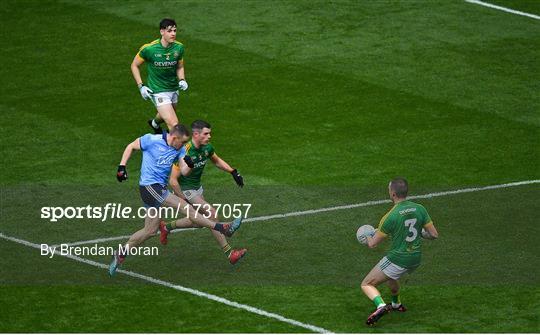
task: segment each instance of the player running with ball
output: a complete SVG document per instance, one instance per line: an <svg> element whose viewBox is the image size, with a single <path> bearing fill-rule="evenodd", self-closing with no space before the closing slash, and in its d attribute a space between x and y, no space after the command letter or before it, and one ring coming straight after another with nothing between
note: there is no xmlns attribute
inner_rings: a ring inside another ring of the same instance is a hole
<svg viewBox="0 0 540 335"><path fill-rule="evenodd" d="M156 117L148 122L156 134L161 134L160 123L165 121L169 130L179 122L176 113L178 98L178 90L184 91L188 89L188 85L185 79L183 55L184 55L184 45L176 40L177 26L175 21L171 19L163 19L160 23L160 30L161 38L142 46L134 58L131 67L132 74L140 91L141 95L144 100L150 99L156 107L157 111ZM146 85L143 82L139 68L145 61L147 65L148 81Z"/></svg>
<svg viewBox="0 0 540 335"><path fill-rule="evenodd" d="M243 187L244 183L242 176L226 162L216 154L213 146L209 143L211 136L211 127L209 123L201 120L197 120L192 123L192 139L186 146L186 155L193 161L194 167L188 175L183 174L179 165L175 163L169 179L169 182L175 194L181 197L185 197L190 204L196 205L200 212L199 215L203 215L214 221L218 221L218 214L214 208L206 201L203 195L203 188L201 184L201 178L205 167L208 161L211 161L215 166L224 171L230 173L238 186ZM216 241L221 248L231 264L237 263L246 253L248 249L232 249L224 235L216 231L210 230ZM189 220L183 219L165 224L163 221L160 225L160 240L162 244L166 244L169 232L175 229L181 228L198 227L198 225Z"/></svg>
<svg viewBox="0 0 540 335"><path fill-rule="evenodd" d="M160 135L147 134L135 140L125 148L117 173L117 178L120 183L128 178L126 165L134 150L142 150L143 155L139 185L140 194L146 208L158 208L162 206L177 208L183 213L188 215L188 219L200 226L209 228L227 236L232 236L242 223L242 218L235 219L232 223L221 223L215 222L187 210L188 205L186 201L171 193L167 189L167 181L172 168L172 164L176 162L179 164L181 171L186 172L193 163L190 158L185 156L184 144L189 140L189 132L184 125L177 124L170 129L169 133L164 132ZM120 248L115 254L109 267L109 275L114 275L117 269L124 261L127 255L121 251L138 246L157 233L161 219L159 216L149 216L147 212L144 222L144 227L132 235L127 242L125 248Z"/></svg>
<svg viewBox="0 0 540 335"><path fill-rule="evenodd" d="M390 197L394 204L393 208L382 218L378 227L372 236L366 236L368 248L376 248L389 234L391 238L391 247L387 254L367 275L362 282L361 287L366 296L375 303L376 309L368 318L366 322L369 326L375 324L380 318L391 310L405 312L406 308L402 305L399 296L400 286L398 281L401 276L414 270L419 267L421 260L421 237L432 239L438 238L438 233L429 215L424 207L406 199L408 192L408 182L402 178L396 178L390 182L388 189ZM387 306L376 287L386 281L392 293L392 303Z"/></svg>

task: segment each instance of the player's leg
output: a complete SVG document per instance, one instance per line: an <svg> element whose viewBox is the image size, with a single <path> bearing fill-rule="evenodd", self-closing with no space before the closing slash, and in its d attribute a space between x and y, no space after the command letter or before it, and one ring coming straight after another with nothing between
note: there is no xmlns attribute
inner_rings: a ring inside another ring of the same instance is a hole
<svg viewBox="0 0 540 335"><path fill-rule="evenodd" d="M179 229L190 228L196 228L200 227L200 226L194 223L188 218L187 217L185 218L179 219L172 221L169 226L169 224L165 224L169 232L173 230Z"/></svg>
<svg viewBox="0 0 540 335"><path fill-rule="evenodd" d="M202 186L197 190L192 190L182 191L183 194L187 203L191 205L193 210L198 211L199 215L203 215L212 221L217 222L216 216L212 216L204 211L201 204L199 204L194 207L193 204L193 199L198 196L202 194L203 190ZM184 219L179 219L165 224L165 227L169 232L176 229L199 227L198 225L192 222L186 218L182 218Z"/></svg>
<svg viewBox="0 0 540 335"><path fill-rule="evenodd" d="M160 222L161 240L161 244L167 244L167 237L170 232L177 229L201 227L187 218L182 219L176 220L168 222ZM215 222L218 222L217 217L211 213L205 210L210 206L209 204L205 205L205 208L202 208L202 203L195 202L196 205L194 207L193 205L195 197L202 195L203 190L202 186L197 190L191 190L183 191L187 204L188 202L192 206L191 210L197 211L198 215L204 215L208 219ZM218 235L225 237L220 233L212 229L209 231L214 232Z"/></svg>
<svg viewBox="0 0 540 335"><path fill-rule="evenodd" d="M156 116L152 119L148 120L148 123L150 127L154 130L154 134L158 134L162 133L162 129L160 125L162 122L163 124L163 120L160 118L159 113L156 113Z"/></svg>
<svg viewBox="0 0 540 335"><path fill-rule="evenodd" d="M194 207L198 209L200 215L206 217L215 222L219 222L217 212L209 203L205 201L204 197L201 195L197 195L192 197L189 201ZM222 249L228 245L227 239L224 235L219 233L215 231L211 231L214 238L218 244Z"/></svg>
<svg viewBox="0 0 540 335"><path fill-rule="evenodd" d="M171 129L174 125L178 124L178 119L174 109L171 104L165 104L167 105L162 105L157 107L158 114L160 119L164 121L169 129Z"/></svg>
<svg viewBox="0 0 540 335"><path fill-rule="evenodd" d="M377 287L380 284L385 282L390 278L381 270L381 262L385 261L387 257L384 257L383 260L373 267L373 268L366 276L363 280L361 286L362 290L367 297L372 300L376 308L376 309L368 318L366 322L369 325L375 324L382 316L388 312L388 309Z"/></svg>
<svg viewBox="0 0 540 335"><path fill-rule="evenodd" d="M211 233L225 255L231 264L236 264L239 260L245 256L247 249L243 248L239 249L233 249L228 242L224 235L214 230L210 230ZM214 207L205 200L202 194L202 187L200 188L201 192L193 197L189 200L194 206L194 208L198 208L200 214L208 218L213 221L218 222L218 214Z"/></svg>
<svg viewBox="0 0 540 335"><path fill-rule="evenodd" d="M159 226L160 218L158 217L151 217L147 215L145 218L145 226L141 229L133 234L129 239L126 244L127 246L132 247L136 247L140 245L145 241L156 234Z"/></svg>
<svg viewBox="0 0 540 335"><path fill-rule="evenodd" d="M379 284L383 283L389 279L382 271L378 264L372 268L372 269L366 276L363 280L361 286L362 290L367 297L374 302L376 307L380 307L380 306L384 305L384 301L383 301L377 288Z"/></svg>
<svg viewBox="0 0 540 335"><path fill-rule="evenodd" d="M214 222L195 212L195 211L186 201L171 193L168 193L163 204L163 205L179 209L179 211L186 215L192 222L199 226L204 227L215 230L227 236L232 236L236 230L238 230L242 222L242 218L236 219L232 222L228 223L224 223Z"/></svg>
<svg viewBox="0 0 540 335"><path fill-rule="evenodd" d="M153 184L151 185L144 185L139 186L139 190L142 201L147 209L144 220L144 227L131 235L128 241L123 247L119 247L119 250L114 253L113 258L109 267L109 275L114 275L118 267L122 264L126 257L128 248L139 246L141 244L156 233L159 227L160 220L159 213L159 209L168 193L168 191L165 185L157 184ZM151 210L156 210L152 212Z"/></svg>
<svg viewBox="0 0 540 335"><path fill-rule="evenodd" d="M391 300L392 300L390 305L392 309L392 310L396 311L405 312L406 310L405 306L402 305L401 302L399 294L400 290L400 285L398 280L396 280L389 278L387 282L391 292Z"/></svg>
<svg viewBox="0 0 540 335"><path fill-rule="evenodd" d="M191 228L200 227L187 218L183 218L167 222L162 221L160 224L160 242L164 245L168 243L168 234L174 230L178 229L187 228ZM202 187L198 190L193 190L183 191L183 194L188 203L191 204L191 199L200 193L202 195ZM197 209L193 208L191 209L197 211ZM221 234L218 231L217 234Z"/></svg>
<svg viewBox="0 0 540 335"><path fill-rule="evenodd" d="M178 99L178 92L160 92L162 93L157 93L152 96L152 101L156 107L157 113L154 119L148 121L150 126L153 128L156 133L160 133L160 124L165 122L169 130L170 129L179 122L178 118L176 114L176 107Z"/></svg>
<svg viewBox="0 0 540 335"><path fill-rule="evenodd" d="M188 218L183 218L167 222L162 220L159 227L160 233L160 243L164 245L168 244L168 237L169 233L176 229L193 228L200 227L194 223Z"/></svg>
<svg viewBox="0 0 540 335"><path fill-rule="evenodd" d="M160 218L158 217L151 217L147 214L145 218L145 224L143 228L132 234L126 244L113 254L113 258L109 267L109 273L112 277L118 268L125 260L129 252L129 248L136 247L140 245L145 241L154 235L157 231L159 226Z"/></svg>

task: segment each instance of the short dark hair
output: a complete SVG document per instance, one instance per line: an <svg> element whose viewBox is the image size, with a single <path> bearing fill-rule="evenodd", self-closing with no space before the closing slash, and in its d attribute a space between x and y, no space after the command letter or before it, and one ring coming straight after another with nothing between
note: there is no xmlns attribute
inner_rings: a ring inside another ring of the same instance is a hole
<svg viewBox="0 0 540 335"><path fill-rule="evenodd" d="M160 29L168 29L166 28L173 26L171 27L175 27L177 26L175 20L173 19L167 18L163 18L165 19L162 19L159 25Z"/></svg>
<svg viewBox="0 0 540 335"><path fill-rule="evenodd" d="M395 192L396 196L400 198L406 198L408 193L408 183L406 179L404 178L398 177L393 179L390 183L390 189Z"/></svg>
<svg viewBox="0 0 540 335"><path fill-rule="evenodd" d="M211 129L211 125L207 122L202 120L195 120L191 125L192 132L198 131L199 132L204 128L206 128Z"/></svg>
<svg viewBox="0 0 540 335"><path fill-rule="evenodd" d="M190 136L190 135L189 131L185 125L181 124L177 124L170 129L170 134L174 136Z"/></svg>

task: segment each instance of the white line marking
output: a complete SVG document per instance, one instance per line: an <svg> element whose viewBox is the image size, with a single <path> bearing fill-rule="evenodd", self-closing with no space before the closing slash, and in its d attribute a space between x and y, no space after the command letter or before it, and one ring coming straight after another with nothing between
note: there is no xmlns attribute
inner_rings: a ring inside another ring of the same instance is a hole
<svg viewBox="0 0 540 335"><path fill-rule="evenodd" d="M540 16L520 11L515 10L508 8L484 2L477 0L465 0L466 2L483 6L495 9L514 14L529 17L535 19L540 20Z"/></svg>
<svg viewBox="0 0 540 335"><path fill-rule="evenodd" d="M218 296L175 284L151 277L130 271L119 269L117 272L136 278L180 291L188 293L236 308L245 310L252 313L274 319L318 333L332 333L331 331L309 324L304 323L299 321L287 318L278 314L269 312L247 305L238 303ZM104 269L108 269L108 265L79 257L71 255L64 255L58 254L76 261ZM0 232L0 238L24 245L32 248L41 249L40 245L35 243L13 237L7 236Z"/></svg>
<svg viewBox="0 0 540 335"><path fill-rule="evenodd" d="M189 293L231 306L297 326L319 333L332 333L323 328L304 323L291 319L289 319L277 314L264 311L251 306L242 304L217 296L200 291L167 282L137 273L120 269L118 272L123 274L177 290ZM377 200L354 204L322 208L318 209L278 214L251 218L244 220L248 222L262 221L297 216L308 215L331 211L371 206L392 202L386 198L385 200ZM527 185L540 183L540 180L528 180L503 184L446 191L407 197L410 199L425 199L457 194L474 192ZM91 243L96 243L128 238L130 236L119 236L69 243L68 244L73 246ZM73 260L101 268L108 269L107 265L71 255L61 255ZM18 243L35 248L40 249L40 245L16 238L7 236L0 232L0 238ZM190 230L198 228L189 228L183 230Z"/></svg>
<svg viewBox="0 0 540 335"><path fill-rule="evenodd" d="M378 205L392 202L388 199L383 200L375 200L362 203L336 206L310 210L300 211L249 218L245 219L244 222L268 221L268 220L299 216L316 214L325 212L348 209ZM540 183L540 180L529 180L525 181L521 181L503 184L453 190L440 192L430 193L422 195L411 196L407 199L422 199L438 197L457 194L474 192L520 186ZM108 241L113 241L127 238L130 236L116 236L118 237L113 237L97 239L86 241L82 241L66 244L73 245L80 245L98 243ZM175 230L173 233L183 231L181 230ZM188 228L191 229L200 229L198 228Z"/></svg>
<svg viewBox="0 0 540 335"><path fill-rule="evenodd" d="M386 199L384 200L377 200L361 203L329 207L311 210L302 211L271 215L267 216L256 217L244 220L245 222L263 221L273 219L283 218L295 216L309 215L324 212L370 206L387 203L391 203L392 200ZM439 197L449 195L474 192L495 189L512 187L524 185L540 183L540 180L529 180L527 181L523 181L504 184L481 187L469 188L432 193L408 197L408 199L421 199Z"/></svg>

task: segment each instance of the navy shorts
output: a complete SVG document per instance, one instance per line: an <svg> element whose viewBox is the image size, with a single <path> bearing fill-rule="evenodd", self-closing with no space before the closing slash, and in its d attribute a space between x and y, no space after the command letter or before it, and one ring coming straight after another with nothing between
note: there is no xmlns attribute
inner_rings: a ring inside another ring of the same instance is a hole
<svg viewBox="0 0 540 335"><path fill-rule="evenodd" d="M141 185L139 186L141 198L143 202L147 208L151 207L155 208L159 208L163 203L169 194L169 192L166 185L156 184L144 186Z"/></svg>

